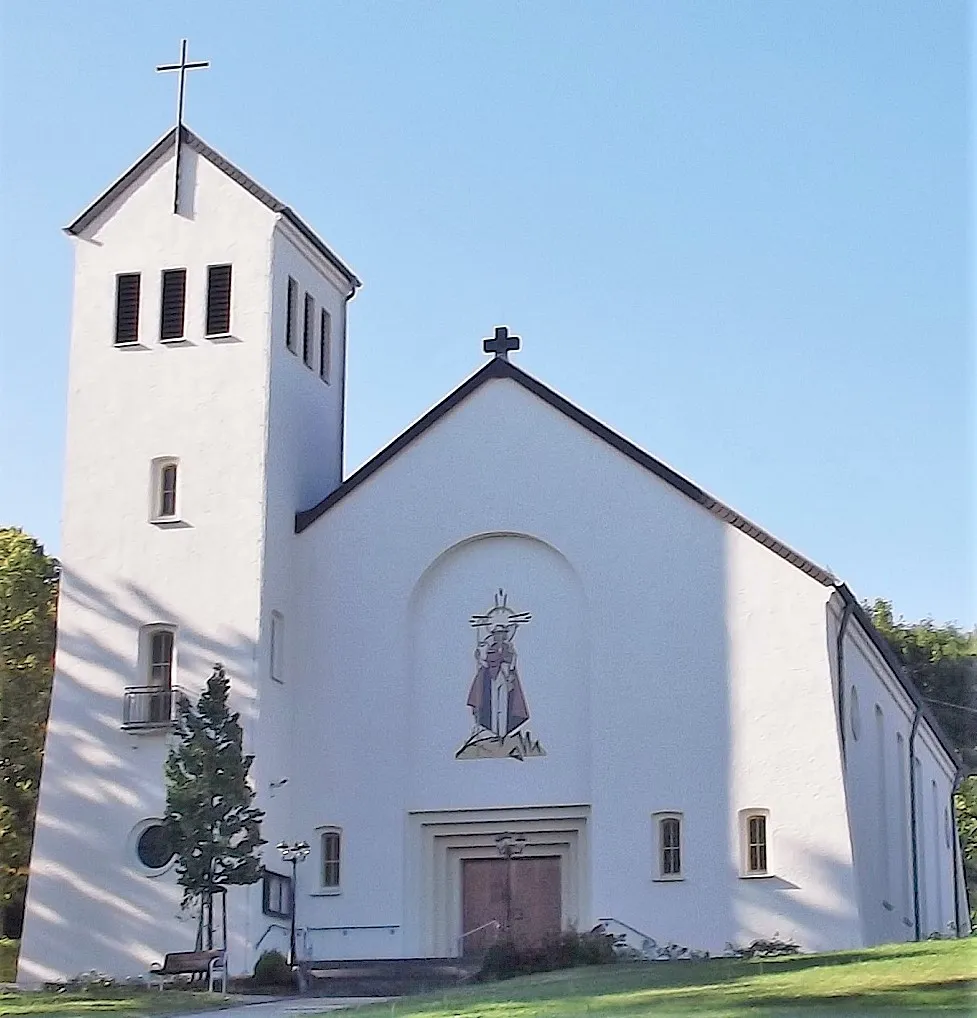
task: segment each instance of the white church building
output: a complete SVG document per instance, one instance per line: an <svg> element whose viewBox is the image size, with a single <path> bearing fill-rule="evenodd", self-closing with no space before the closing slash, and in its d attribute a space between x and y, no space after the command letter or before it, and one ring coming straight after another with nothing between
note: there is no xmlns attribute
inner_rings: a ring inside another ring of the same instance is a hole
<svg viewBox="0 0 977 1018"><path fill-rule="evenodd" d="M229 971L247 973L265 949L287 950L293 898L300 957L311 959L448 957L479 950L501 931L526 942L561 928L604 925L711 952L776 934L813 951L970 932L951 798L959 767L951 746L851 592L838 579L513 364L517 340L499 328L483 354L472 336L474 373L356 472L342 476L348 304L361 284L353 272L297 214L183 126L165 135L69 226L75 259L57 659L19 971L24 984L91 970L134 975L170 951L192 949L197 922L182 910L170 853L160 833L172 703L180 690L196 698L217 660L227 667L264 819L263 880L229 894ZM275 844L304 839L312 848L293 889Z"/></svg>

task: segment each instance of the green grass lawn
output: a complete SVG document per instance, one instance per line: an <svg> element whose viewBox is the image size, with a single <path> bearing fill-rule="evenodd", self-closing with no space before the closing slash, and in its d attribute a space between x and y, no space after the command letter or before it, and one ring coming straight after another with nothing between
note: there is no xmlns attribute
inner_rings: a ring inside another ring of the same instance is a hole
<svg viewBox="0 0 977 1018"><path fill-rule="evenodd" d="M82 1016L106 1013L121 1016L176 1014L228 1006L228 999L218 994L177 990L144 991L121 989L101 989L86 993L12 992L0 992L0 1015L26 1015L35 1018L46 1015L65 1016L78 1015Z"/></svg>
<svg viewBox="0 0 977 1018"><path fill-rule="evenodd" d="M437 997L407 998L388 1005L357 1010L355 1018L409 1018L581 1018L600 1015L609 1018L655 1018L686 1016L705 1018L782 1018L815 1018L844 1015L898 1018L936 1014L976 1014L977 939L907 944L826 955L811 955L756 961L717 959L702 962L636 963L562 971L478 986Z"/></svg>
<svg viewBox="0 0 977 1018"><path fill-rule="evenodd" d="M0 983L9 983L15 981L16 971L16 964L19 945L20 941L0 938Z"/></svg>

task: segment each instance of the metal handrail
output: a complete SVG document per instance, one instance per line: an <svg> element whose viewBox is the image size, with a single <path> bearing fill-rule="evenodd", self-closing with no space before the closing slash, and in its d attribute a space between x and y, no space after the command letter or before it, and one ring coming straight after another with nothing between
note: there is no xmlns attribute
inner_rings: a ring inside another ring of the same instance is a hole
<svg viewBox="0 0 977 1018"><path fill-rule="evenodd" d="M176 708L179 700L186 698L187 694L177 686L150 686L125 686L123 700L123 727L132 729L169 727L175 722L177 712Z"/></svg>
<svg viewBox="0 0 977 1018"><path fill-rule="evenodd" d="M467 931L458 937L457 944L459 953L461 954L463 942L468 936L481 931L489 927L495 926L497 932L502 930L501 923L497 920L493 919L479 926Z"/></svg>
<svg viewBox="0 0 977 1018"><path fill-rule="evenodd" d="M400 928L398 924L378 924L376 925L344 925L321 927L304 927L309 932L324 932L339 931L362 930L395 930Z"/></svg>
<svg viewBox="0 0 977 1018"><path fill-rule="evenodd" d="M267 935L274 929L282 930L285 934L289 934L289 929L282 925L277 923L271 923L259 939L255 945L254 949L256 952Z"/></svg>
<svg viewBox="0 0 977 1018"><path fill-rule="evenodd" d="M605 918L598 918L597 923L615 923L633 933L652 943L656 943L653 937L646 933L614 917L609 917Z"/></svg>

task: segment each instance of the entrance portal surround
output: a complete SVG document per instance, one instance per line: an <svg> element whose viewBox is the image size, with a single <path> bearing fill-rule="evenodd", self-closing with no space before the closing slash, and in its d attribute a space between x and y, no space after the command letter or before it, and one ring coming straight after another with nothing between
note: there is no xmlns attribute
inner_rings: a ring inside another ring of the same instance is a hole
<svg viewBox="0 0 977 1018"><path fill-rule="evenodd" d="M589 804L412 811L408 812L405 895L405 953L421 957L451 957L461 954L462 922L462 862L466 859L499 858L496 838L506 831L526 838L523 857L557 856L560 860L561 882L561 910L564 926L578 925L590 916L589 850L587 832L590 813Z"/></svg>

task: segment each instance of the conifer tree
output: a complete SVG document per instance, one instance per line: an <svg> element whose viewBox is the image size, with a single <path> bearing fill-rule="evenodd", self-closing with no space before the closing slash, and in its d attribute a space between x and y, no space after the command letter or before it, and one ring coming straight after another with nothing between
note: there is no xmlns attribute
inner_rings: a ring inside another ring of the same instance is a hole
<svg viewBox="0 0 977 1018"><path fill-rule="evenodd" d="M213 948L213 897L231 885L253 884L260 878L260 862L256 852L264 842L259 831L264 813L253 805L255 794L247 778L254 757L243 753L243 736L238 713L232 713L228 706L229 681L222 663L217 663L196 706L183 696L178 703L175 743L170 749L165 766L167 795L166 824L177 861L178 882L184 889L183 908L199 902L197 947Z"/></svg>

